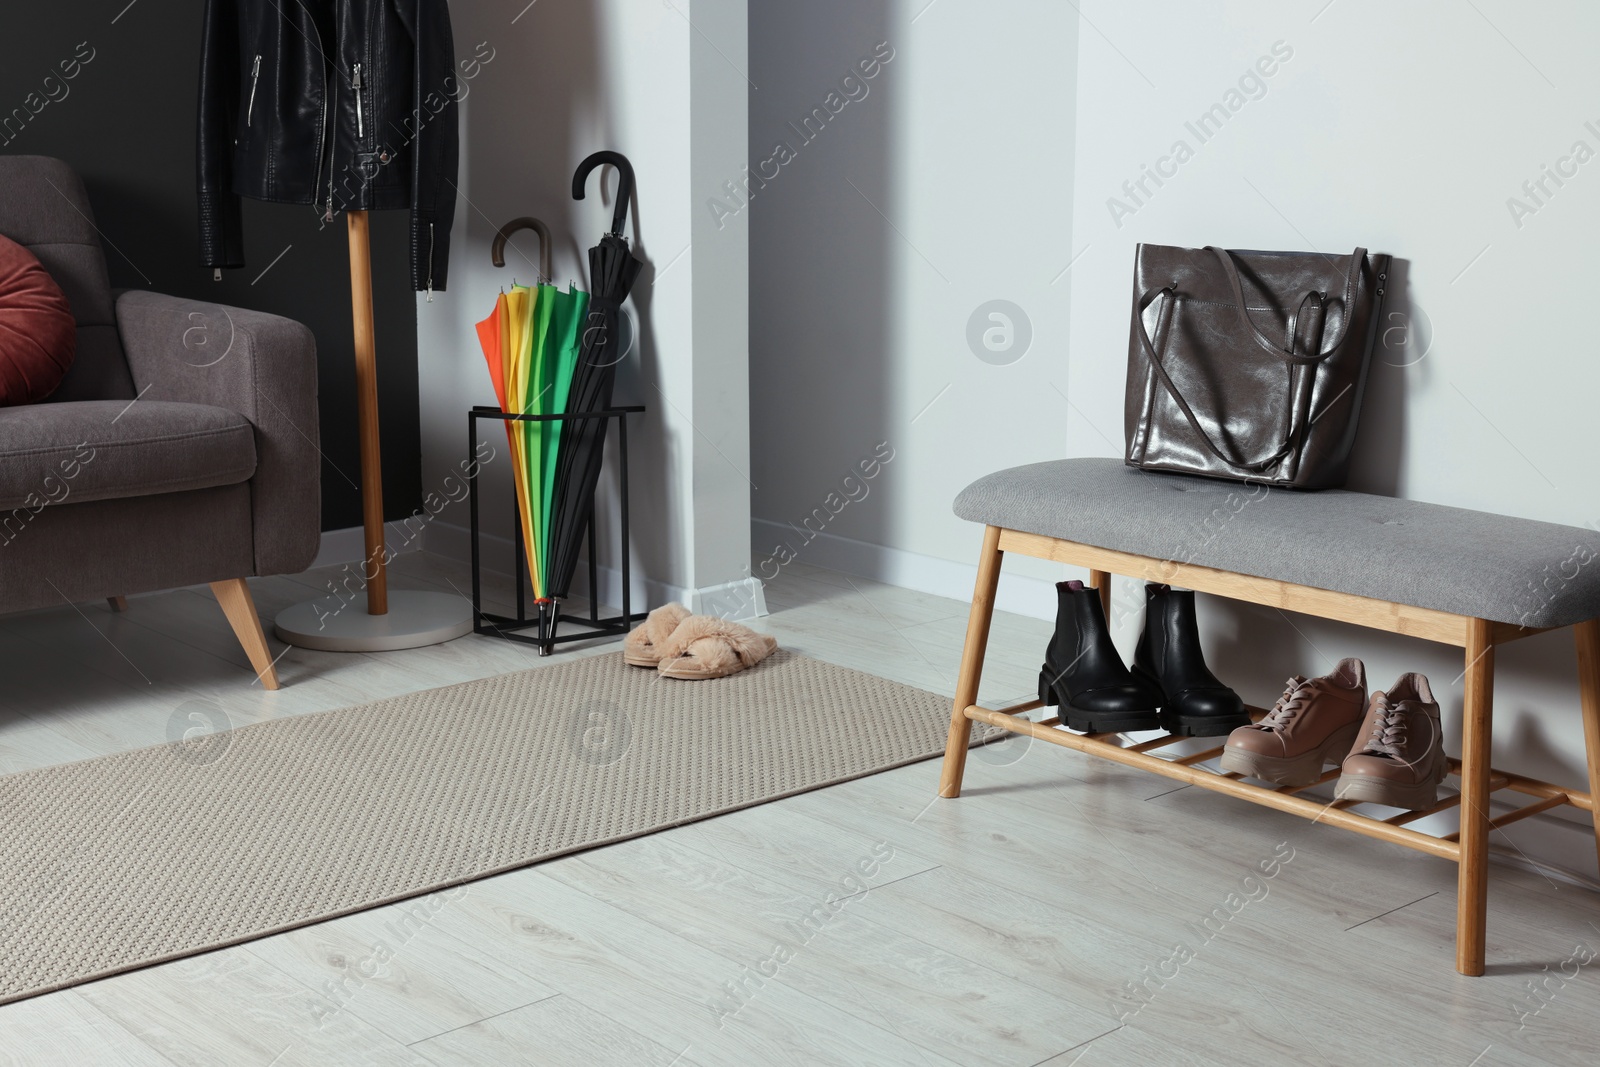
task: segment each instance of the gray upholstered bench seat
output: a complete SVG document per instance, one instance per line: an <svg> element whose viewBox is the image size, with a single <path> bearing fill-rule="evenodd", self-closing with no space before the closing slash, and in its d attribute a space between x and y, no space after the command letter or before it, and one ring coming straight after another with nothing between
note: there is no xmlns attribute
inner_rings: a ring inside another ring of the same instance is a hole
<svg viewBox="0 0 1600 1067"><path fill-rule="evenodd" d="M1600 533L1589 529L1349 491L1298 492L1195 477L1139 471L1113 459L1083 457L1004 469L973 482L957 498L953 509L962 519L1102 548L1532 628L1566 626L1600 616Z"/></svg>

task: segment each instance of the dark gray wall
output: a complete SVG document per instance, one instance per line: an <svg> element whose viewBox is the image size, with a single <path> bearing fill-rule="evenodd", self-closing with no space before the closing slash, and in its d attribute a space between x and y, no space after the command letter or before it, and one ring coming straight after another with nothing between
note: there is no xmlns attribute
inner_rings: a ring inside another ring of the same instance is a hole
<svg viewBox="0 0 1600 1067"><path fill-rule="evenodd" d="M198 264L194 163L195 117L202 1L194 0L86 0L72 3L8 3L0 8L0 118L9 115L33 93L50 100L24 127L0 131L0 153L52 155L70 162L83 177L94 205L114 287L141 288L272 312L297 319L313 329L319 345L323 508L323 529L356 526L361 522L347 243L343 216L325 228L311 208L245 202L246 269L226 272L219 284ZM407 213L385 212L371 216L386 515L397 519L421 506L415 302L409 284ZM94 54L71 81L61 80L59 63L73 58L85 41Z"/></svg>

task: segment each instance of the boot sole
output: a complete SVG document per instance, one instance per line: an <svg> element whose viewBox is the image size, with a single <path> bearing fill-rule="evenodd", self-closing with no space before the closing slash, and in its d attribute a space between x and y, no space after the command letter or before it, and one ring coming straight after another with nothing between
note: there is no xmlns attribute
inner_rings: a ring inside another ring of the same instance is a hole
<svg viewBox="0 0 1600 1067"><path fill-rule="evenodd" d="M1109 714L1086 711L1067 705L1060 705L1061 721L1072 730L1093 734L1153 731L1162 729L1156 712Z"/></svg>
<svg viewBox="0 0 1600 1067"><path fill-rule="evenodd" d="M1436 804L1438 786L1448 774L1448 762L1441 752L1427 781L1416 784L1392 782L1367 776L1356 778L1340 777L1334 794L1337 800L1347 800L1359 803L1371 803L1408 810L1419 810Z"/></svg>
<svg viewBox="0 0 1600 1067"><path fill-rule="evenodd" d="M1230 748L1225 749L1219 764L1222 770L1241 774L1278 785L1298 787L1313 784L1321 776L1324 765L1341 763L1351 750L1359 733L1361 722L1356 722L1335 732L1317 749L1298 757L1276 757Z"/></svg>
<svg viewBox="0 0 1600 1067"><path fill-rule="evenodd" d="M1197 737L1223 736L1242 726L1252 725L1248 714L1225 717L1188 717L1169 715L1163 711L1161 715L1161 727L1174 736Z"/></svg>
<svg viewBox="0 0 1600 1067"><path fill-rule="evenodd" d="M1054 692L1047 672L1041 672L1039 695L1044 705L1056 707L1063 724L1076 731L1091 733L1129 732L1158 730L1162 728L1157 710L1110 714L1084 710L1073 706Z"/></svg>

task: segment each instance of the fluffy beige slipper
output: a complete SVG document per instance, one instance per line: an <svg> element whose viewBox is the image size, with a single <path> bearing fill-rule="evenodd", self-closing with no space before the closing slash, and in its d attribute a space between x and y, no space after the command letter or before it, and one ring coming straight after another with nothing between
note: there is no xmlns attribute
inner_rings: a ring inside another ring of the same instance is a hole
<svg viewBox="0 0 1600 1067"><path fill-rule="evenodd" d="M666 641L657 645L660 657L657 669L662 676L697 680L728 676L757 664L769 656L778 647L775 638L759 633L743 625L710 616L694 615L683 621Z"/></svg>
<svg viewBox="0 0 1600 1067"><path fill-rule="evenodd" d="M688 609L677 603L669 603L652 611L643 622L627 635L624 644L624 660L630 665L647 668L656 668L660 659L659 648L682 622L690 617Z"/></svg>

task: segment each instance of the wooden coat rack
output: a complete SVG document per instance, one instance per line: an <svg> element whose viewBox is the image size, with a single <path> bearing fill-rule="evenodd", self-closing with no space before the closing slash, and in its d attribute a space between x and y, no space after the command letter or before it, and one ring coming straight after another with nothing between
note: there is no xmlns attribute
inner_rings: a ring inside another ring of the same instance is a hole
<svg viewBox="0 0 1600 1067"><path fill-rule="evenodd" d="M417 647L453 639L472 632L474 616L470 600L450 593L388 589L382 482L382 465L377 387L376 336L371 262L369 213L365 210L347 210L347 219L356 378L356 401L360 454L364 549L361 571L366 593L365 611L354 610L354 604L335 595L294 605L278 615L274 625L278 637L289 644L326 651L375 652Z"/></svg>

